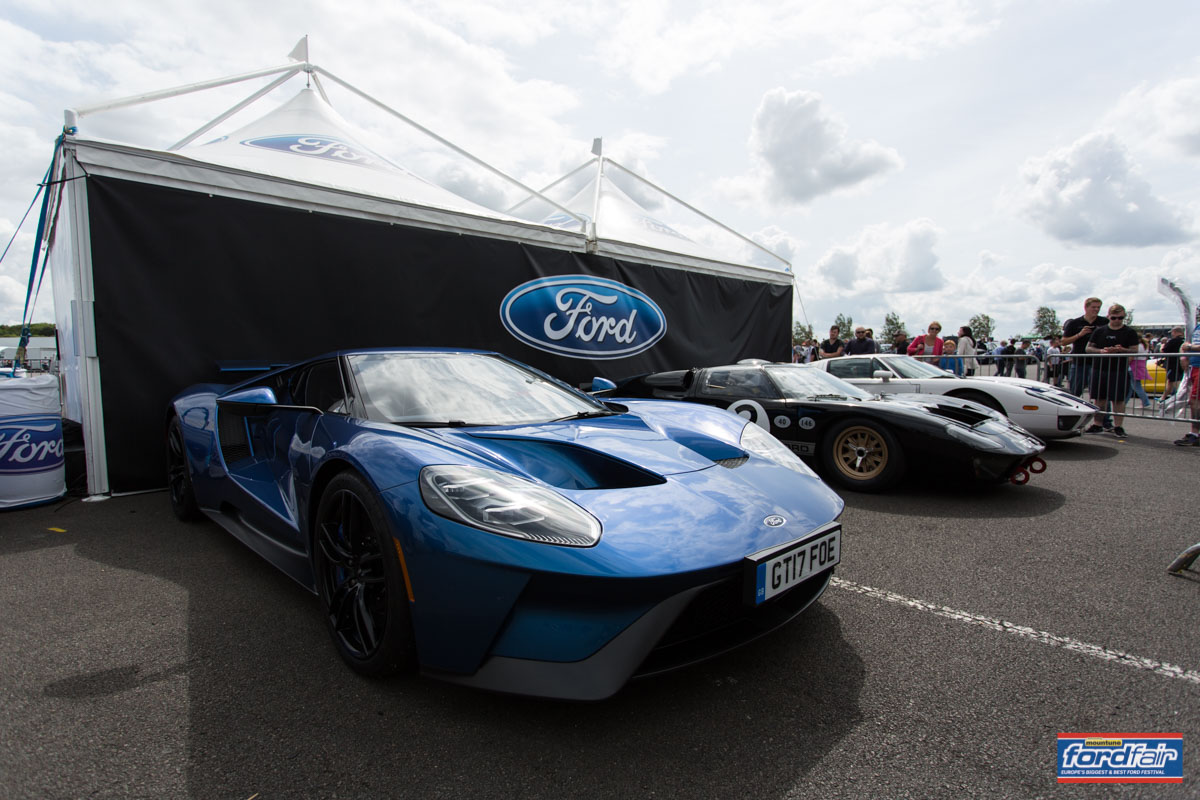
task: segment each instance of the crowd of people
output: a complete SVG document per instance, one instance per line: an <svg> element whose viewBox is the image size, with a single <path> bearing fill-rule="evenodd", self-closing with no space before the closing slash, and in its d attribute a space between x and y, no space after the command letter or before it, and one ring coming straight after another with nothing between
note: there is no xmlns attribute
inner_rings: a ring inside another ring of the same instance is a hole
<svg viewBox="0 0 1200 800"><path fill-rule="evenodd" d="M973 377L980 366L994 365L999 376L1025 378L1030 365L1044 365L1045 380L1081 398L1087 391L1088 399L1103 412L1085 433L1112 433L1120 437L1126 436L1123 424L1128 402L1136 396L1145 409L1171 400L1187 378L1187 404L1193 421L1200 419L1200 355L1182 356L1188 352L1200 353L1200 324L1195 325L1187 342L1183 326L1174 327L1168 336L1147 338L1125 324L1127 312L1121 304L1111 304L1103 317L1101 298L1091 297L1084 302L1084 314L1065 323L1061 335L1034 342L1016 336L1008 340L977 342L970 326L960 326L956 337L942 336L942 325L934 320L923 333L910 340L903 331L896 333L891 344L879 345L871 328L856 326L851 339L841 340L839 325L832 325L825 341L808 340L793 346L792 361L802 363L846 356L888 352L905 354L935 364L955 375ZM1150 398L1143 384L1149 377L1147 359L1152 354L1168 354L1162 361L1167 384L1160 398ZM1191 431L1174 443L1181 446L1200 446L1200 421L1191 423Z"/></svg>

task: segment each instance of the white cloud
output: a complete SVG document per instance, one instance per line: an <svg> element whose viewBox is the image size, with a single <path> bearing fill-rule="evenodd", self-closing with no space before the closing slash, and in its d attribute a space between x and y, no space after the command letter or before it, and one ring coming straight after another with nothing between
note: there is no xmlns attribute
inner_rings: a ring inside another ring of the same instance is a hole
<svg viewBox="0 0 1200 800"><path fill-rule="evenodd" d="M853 73L889 58L922 59L978 39L993 29L996 12L1004 3L973 0L895 0L883 4L869 0L801 0L729 3L717 1L673 3L668 0L624 0L618 3L599 3L590 7L591 34L600 33L594 57L609 74L627 74L644 92L660 94L681 77L701 75L722 69L727 62L749 53L785 48L808 55L803 59L815 72Z"/></svg>
<svg viewBox="0 0 1200 800"><path fill-rule="evenodd" d="M750 235L749 238L792 264L795 272L795 262L800 251L806 246L805 242L797 239L787 232L777 226L770 225ZM780 268L779 262L755 248L751 248L749 259L751 263L772 268Z"/></svg>
<svg viewBox="0 0 1200 800"><path fill-rule="evenodd" d="M1191 215L1155 195L1150 185L1130 158L1124 145L1111 133L1095 132L1080 138L1070 146L1027 161L1021 170L1022 189L1019 201L1021 213L1056 239L1069 243L1088 245L1145 246L1178 243L1195 237Z"/></svg>
<svg viewBox="0 0 1200 800"><path fill-rule="evenodd" d="M13 318L13 322L8 324L18 324L20 316L20 311L23 307L25 299L25 287L23 282L19 282L8 275L0 274L0 308L14 308L18 311Z"/></svg>
<svg viewBox="0 0 1200 800"><path fill-rule="evenodd" d="M1165 155L1182 154L1200 157L1200 77L1188 77L1163 82L1155 85L1141 84L1122 96L1115 107L1102 122L1102 126L1119 131L1124 139Z"/></svg>
<svg viewBox="0 0 1200 800"><path fill-rule="evenodd" d="M1159 277L1166 277L1176 281L1185 287L1195 287L1194 278L1200 271L1200 258L1191 250L1181 250L1167 255L1156 265L1142 265L1130 267L1113 276L1105 277L1093 283L1094 291L1087 292L1102 298L1105 308L1112 303L1119 303L1135 314L1134 324L1180 321L1180 310L1174 302L1157 291ZM1081 311L1072 310L1071 316L1077 316ZM1077 305L1082 305L1082 298Z"/></svg>
<svg viewBox="0 0 1200 800"><path fill-rule="evenodd" d="M723 186L730 194L744 200L765 196L771 203L804 204L821 195L863 186L903 166L903 161L897 152L872 140L855 140L849 137L846 122L824 108L821 94L807 91L790 92L778 87L765 94L755 115L749 146L755 165L749 175L723 181Z"/></svg>
<svg viewBox="0 0 1200 800"><path fill-rule="evenodd" d="M1073 303L1082 305L1082 299L1089 295L1091 286L1095 283L1095 273L1082 268L1070 266L1059 266L1052 263L1044 263L1034 266L1028 273L1029 288L1036 288L1040 304Z"/></svg>
<svg viewBox="0 0 1200 800"><path fill-rule="evenodd" d="M938 257L935 250L941 231L931 220L922 218L911 221L902 226L876 225L865 228L854 243L832 248L815 265L815 276L822 288L842 297L863 293L909 293L941 290L945 284L945 277L938 266Z"/></svg>

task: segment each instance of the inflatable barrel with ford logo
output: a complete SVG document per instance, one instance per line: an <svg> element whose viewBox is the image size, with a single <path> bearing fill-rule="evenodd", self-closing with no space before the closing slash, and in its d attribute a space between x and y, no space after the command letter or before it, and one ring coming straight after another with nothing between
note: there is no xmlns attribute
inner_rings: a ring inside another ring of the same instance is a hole
<svg viewBox="0 0 1200 800"><path fill-rule="evenodd" d="M65 463L57 377L50 375L0 380L0 509L18 508L51 501L65 494Z"/></svg>

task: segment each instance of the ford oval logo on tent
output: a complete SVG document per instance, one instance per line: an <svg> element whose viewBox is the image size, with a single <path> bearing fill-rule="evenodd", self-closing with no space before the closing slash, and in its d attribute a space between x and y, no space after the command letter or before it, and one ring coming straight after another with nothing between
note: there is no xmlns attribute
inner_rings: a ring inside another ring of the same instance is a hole
<svg viewBox="0 0 1200 800"><path fill-rule="evenodd" d="M616 281L582 275L567 275L529 281L510 291L501 304L500 313L503 324L513 336L538 349L571 357L593 359L613 359L631 356L649 349L665 335L667 328L666 318L659 307L645 294Z"/></svg>

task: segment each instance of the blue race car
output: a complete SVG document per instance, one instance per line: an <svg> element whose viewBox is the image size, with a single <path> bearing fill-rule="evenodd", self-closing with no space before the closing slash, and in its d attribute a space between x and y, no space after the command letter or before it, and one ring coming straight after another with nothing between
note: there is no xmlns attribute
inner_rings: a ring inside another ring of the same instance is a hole
<svg viewBox="0 0 1200 800"><path fill-rule="evenodd" d="M173 511L184 520L206 515L319 597L337 651L354 670L376 677L411 668L447 680L492 690L549 697L594 700L611 696L631 678L659 673L714 656L785 624L822 594L840 557L842 500L793 454L761 428L723 410L663 401L602 402L499 354L469 350L381 349L337 352L273 371L234 386L199 384L173 398L166 426L168 481Z"/></svg>

